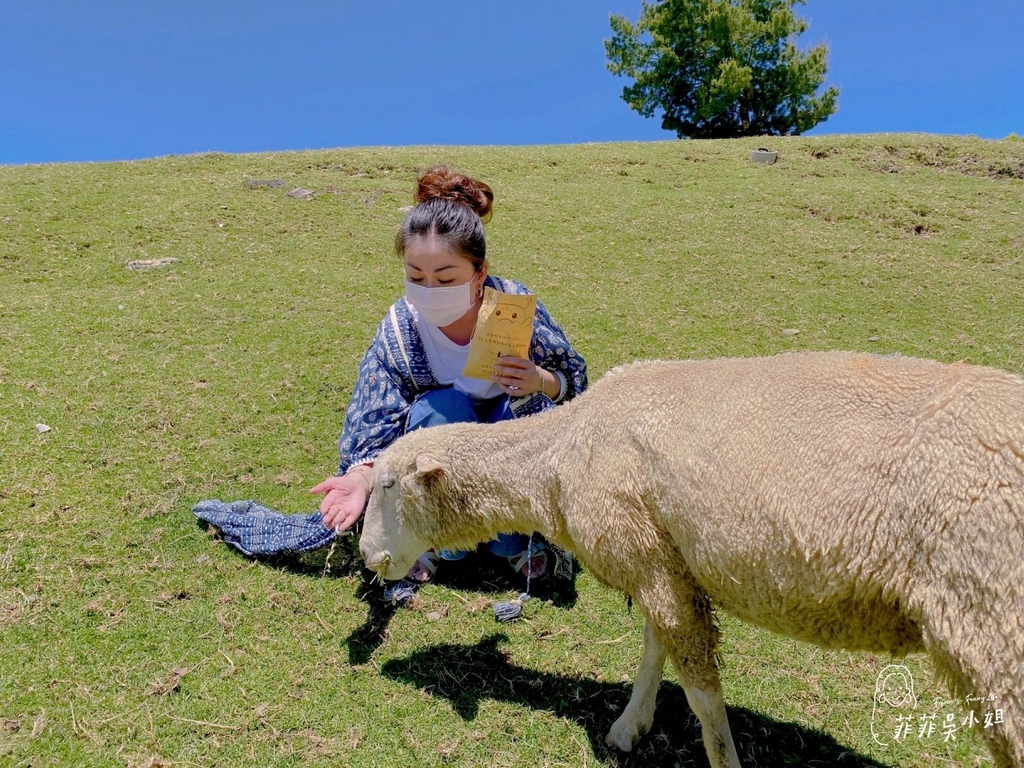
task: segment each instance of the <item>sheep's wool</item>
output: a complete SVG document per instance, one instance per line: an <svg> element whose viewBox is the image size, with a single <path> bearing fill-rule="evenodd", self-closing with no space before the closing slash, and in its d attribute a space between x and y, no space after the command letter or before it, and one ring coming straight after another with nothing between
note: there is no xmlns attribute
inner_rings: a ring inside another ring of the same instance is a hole
<svg viewBox="0 0 1024 768"><path fill-rule="evenodd" d="M380 454L360 548L369 565L401 574L426 547L468 547L501 531L539 531L556 545L572 551L599 580L628 594L646 615L645 647L632 698L608 735L609 743L628 751L650 726L663 663L670 659L701 726L711 766L740 766L726 716L717 669L715 608L779 633L827 647L904 653L926 649L957 699L999 707L1006 718L999 728L978 728L999 767L1024 765L1024 433L1024 378L997 369L900 357L835 352L787 354L769 358L637 363L614 370L573 402L543 414L496 425L450 425L411 433Z"/></svg>

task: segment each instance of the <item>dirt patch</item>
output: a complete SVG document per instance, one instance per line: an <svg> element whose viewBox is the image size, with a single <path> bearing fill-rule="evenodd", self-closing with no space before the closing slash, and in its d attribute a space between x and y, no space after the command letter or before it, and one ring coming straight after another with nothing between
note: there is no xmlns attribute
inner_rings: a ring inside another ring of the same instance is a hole
<svg viewBox="0 0 1024 768"><path fill-rule="evenodd" d="M926 145L905 145L887 144L881 149L864 156L862 162L874 171L882 173L912 173L924 169L947 173L956 173L964 176L1024 180L1024 157L1010 157L994 160L981 158L960 148L938 143Z"/></svg>

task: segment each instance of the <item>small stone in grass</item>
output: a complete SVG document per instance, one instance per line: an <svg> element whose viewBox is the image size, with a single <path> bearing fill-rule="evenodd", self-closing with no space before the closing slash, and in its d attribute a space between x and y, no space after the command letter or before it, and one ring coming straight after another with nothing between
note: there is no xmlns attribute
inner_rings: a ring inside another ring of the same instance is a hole
<svg viewBox="0 0 1024 768"><path fill-rule="evenodd" d="M177 262L178 258L158 258L156 259L134 260L127 263L127 267L134 270L164 267Z"/></svg>

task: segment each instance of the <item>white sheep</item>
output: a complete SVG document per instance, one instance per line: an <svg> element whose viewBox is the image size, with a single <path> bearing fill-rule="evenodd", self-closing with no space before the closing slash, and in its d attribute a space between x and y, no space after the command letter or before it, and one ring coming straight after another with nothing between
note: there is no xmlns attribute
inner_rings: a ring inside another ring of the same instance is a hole
<svg viewBox="0 0 1024 768"><path fill-rule="evenodd" d="M391 579L400 577L426 548L468 548L503 531L539 531L557 545L573 551L599 580L630 595L645 614L644 649L631 700L606 737L609 744L628 751L650 727L666 654L702 727L710 765L739 767L717 674L715 607L768 629L825 647L906 653L926 649L956 698L979 711L1000 708L1005 722L979 730L999 766L1024 766L1024 385L1024 378L992 368L909 358L835 352L787 354L768 358L636 363L612 371L574 402L535 417L493 425L451 425L410 433L378 456L360 547L368 567Z"/></svg>

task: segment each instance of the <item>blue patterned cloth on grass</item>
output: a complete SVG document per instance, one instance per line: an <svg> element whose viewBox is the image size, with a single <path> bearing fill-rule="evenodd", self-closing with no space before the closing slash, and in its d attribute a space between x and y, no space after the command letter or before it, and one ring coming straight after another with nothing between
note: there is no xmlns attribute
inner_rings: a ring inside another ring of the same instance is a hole
<svg viewBox="0 0 1024 768"><path fill-rule="evenodd" d="M305 515L300 514L286 515L251 500L238 501L227 503L216 500L204 500L195 505L193 512L198 518L215 526L220 529L224 542L234 547L247 556L262 556L286 553L299 553L317 549L329 545L336 537L336 533L325 526L319 511Z"/></svg>

